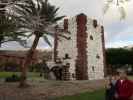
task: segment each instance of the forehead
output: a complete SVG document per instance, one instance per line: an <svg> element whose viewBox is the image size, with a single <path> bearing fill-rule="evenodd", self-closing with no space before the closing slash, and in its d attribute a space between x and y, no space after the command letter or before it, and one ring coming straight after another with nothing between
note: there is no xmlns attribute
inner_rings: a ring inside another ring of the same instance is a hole
<svg viewBox="0 0 133 100"><path fill-rule="evenodd" d="M122 69L117 72L119 73L125 73L127 72L123 69Z"/></svg>
<svg viewBox="0 0 133 100"><path fill-rule="evenodd" d="M106 77L107 80L112 78L109 76Z"/></svg>
<svg viewBox="0 0 133 100"><path fill-rule="evenodd" d="M126 74L126 72L124 71L120 72L118 73L120 74Z"/></svg>

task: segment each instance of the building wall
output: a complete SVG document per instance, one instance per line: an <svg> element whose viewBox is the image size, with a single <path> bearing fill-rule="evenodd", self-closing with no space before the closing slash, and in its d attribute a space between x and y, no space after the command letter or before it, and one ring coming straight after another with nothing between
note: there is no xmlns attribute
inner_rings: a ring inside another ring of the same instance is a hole
<svg viewBox="0 0 133 100"><path fill-rule="evenodd" d="M80 14L76 16L68 19L68 20L65 19L64 23L59 24L59 27L62 27L66 30L72 34L64 33L66 32L57 33L57 35L60 34L66 34L67 37L70 37L70 39L68 40L64 38L59 37L59 36L55 38L56 42L57 42L55 47L57 48L53 50L57 51L56 52L57 58L61 58L62 59L64 58L67 53L71 59L69 59L66 61L70 63L70 68L69 70L71 74L71 79L75 79L72 77L72 73L76 75L76 79L80 80L84 80L88 79L91 80L98 79L102 79L104 76L104 62L105 64L104 57L104 40L103 42L104 37L103 32L103 28L99 25L97 25L97 21L89 18L85 15L84 14Z"/></svg>
<svg viewBox="0 0 133 100"><path fill-rule="evenodd" d="M102 42L103 44L102 39L101 26L99 25L98 24L95 28L93 25L94 22L92 21L95 21L88 18L87 25L87 31L88 35L87 44L87 55L88 59L87 57L88 61L88 75L90 80L97 79L102 79L104 76L104 64L103 59L104 61Z"/></svg>
<svg viewBox="0 0 133 100"><path fill-rule="evenodd" d="M76 38L77 28L76 17L74 17L70 18L68 21L67 19L68 23L68 26L67 24L68 28L67 30L71 33L73 34L64 33L62 34L67 34L68 37L72 37L70 38L72 39L68 40L64 38L61 38L61 36L59 41L58 39L58 48L57 46L58 56L60 58L64 58L65 56L65 54L69 54L69 57L72 59L68 59L68 61L70 64L70 68L69 70L71 74L70 77L71 75L71 80L72 78L72 74L76 74L75 72L75 68L76 62L75 62L77 58L77 46L76 48L77 42L76 43L77 37ZM59 28L60 27L64 27L65 26L64 24L60 24Z"/></svg>
<svg viewBox="0 0 133 100"><path fill-rule="evenodd" d="M76 39L77 47L77 52L76 67L75 65L76 69L76 79L79 80L87 80L88 78L88 69L87 54L87 38L88 36L86 24L87 24L87 16L83 14L80 14L76 16L77 26L77 36L76 34L77 40Z"/></svg>

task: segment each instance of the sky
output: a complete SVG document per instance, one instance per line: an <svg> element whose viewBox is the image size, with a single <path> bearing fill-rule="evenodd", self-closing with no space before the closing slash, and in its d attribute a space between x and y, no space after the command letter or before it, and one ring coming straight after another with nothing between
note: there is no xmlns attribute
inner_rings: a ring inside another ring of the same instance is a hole
<svg viewBox="0 0 133 100"><path fill-rule="evenodd" d="M60 10L58 11L58 15L65 15L69 17L72 16L74 16L80 13L84 13L89 17L93 19L97 19L99 24L101 24L104 26L105 32L105 44L106 48L115 47L121 47L131 45L133 45L133 17L132 19L133 13L133 0L132 0L124 5L126 13L127 14L125 19L124 20L120 20L120 14L117 8L113 5L111 6L106 14L103 14L103 9L105 2L105 0L49 0L49 2L58 7L60 7ZM9 43L5 43L2 45L2 49L22 49L24 48L17 43L15 42L11 42ZM49 47L43 40L44 39L40 39L38 47L40 49L50 48ZM28 40L29 45L31 45L34 38L33 36L32 38ZM53 40L52 41L53 43Z"/></svg>

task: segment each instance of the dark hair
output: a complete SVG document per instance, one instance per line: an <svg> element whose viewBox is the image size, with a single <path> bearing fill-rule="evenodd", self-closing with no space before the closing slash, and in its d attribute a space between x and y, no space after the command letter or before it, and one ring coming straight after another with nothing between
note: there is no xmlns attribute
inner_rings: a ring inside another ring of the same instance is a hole
<svg viewBox="0 0 133 100"><path fill-rule="evenodd" d="M118 76L119 74L119 72L117 71L113 73L112 76Z"/></svg>

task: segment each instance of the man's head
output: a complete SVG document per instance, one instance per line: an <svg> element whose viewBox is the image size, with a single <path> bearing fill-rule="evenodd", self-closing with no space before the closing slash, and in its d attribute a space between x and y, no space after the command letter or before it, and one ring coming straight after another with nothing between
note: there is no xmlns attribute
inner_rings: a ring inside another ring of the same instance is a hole
<svg viewBox="0 0 133 100"><path fill-rule="evenodd" d="M123 79L121 80L127 79L127 74L125 70L120 70L119 73L120 79Z"/></svg>

